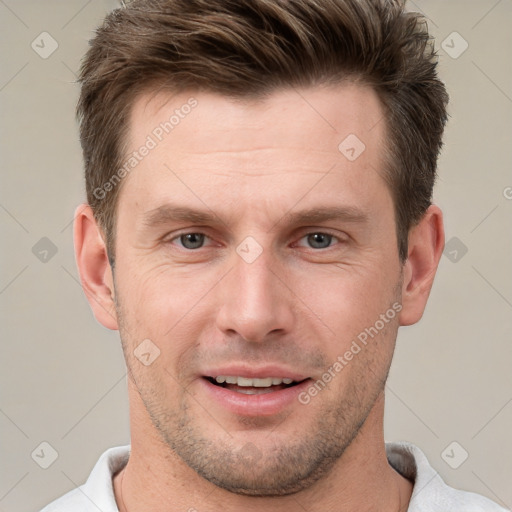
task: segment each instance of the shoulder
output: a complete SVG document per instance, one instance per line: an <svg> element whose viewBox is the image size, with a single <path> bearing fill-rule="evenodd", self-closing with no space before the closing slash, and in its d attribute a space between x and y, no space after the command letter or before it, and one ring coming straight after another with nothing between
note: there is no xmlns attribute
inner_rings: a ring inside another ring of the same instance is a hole
<svg viewBox="0 0 512 512"><path fill-rule="evenodd" d="M436 512L441 510L445 512L508 512L506 509L485 497L475 493L449 487L430 464L425 455L418 447L409 443L386 443L386 449L388 460L392 467L404 476L414 482L413 492L409 506L408 512Z"/></svg>
<svg viewBox="0 0 512 512"><path fill-rule="evenodd" d="M113 476L125 466L128 460L130 451L130 446L122 446L109 449L101 455L85 483L69 492L55 501L43 508L40 512L98 512L99 509L103 512L118 512L114 494L112 480Z"/></svg>

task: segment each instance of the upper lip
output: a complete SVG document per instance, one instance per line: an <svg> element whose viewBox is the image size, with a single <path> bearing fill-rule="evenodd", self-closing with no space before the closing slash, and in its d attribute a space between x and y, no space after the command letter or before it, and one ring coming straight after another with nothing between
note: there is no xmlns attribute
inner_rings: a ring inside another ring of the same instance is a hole
<svg viewBox="0 0 512 512"><path fill-rule="evenodd" d="M249 367L245 365L232 365L228 366L218 367L205 370L203 377L232 376L251 378L266 378L270 377L277 378L288 378L294 381L299 382L305 379L309 378L309 376L297 372L278 365L269 365L258 367Z"/></svg>

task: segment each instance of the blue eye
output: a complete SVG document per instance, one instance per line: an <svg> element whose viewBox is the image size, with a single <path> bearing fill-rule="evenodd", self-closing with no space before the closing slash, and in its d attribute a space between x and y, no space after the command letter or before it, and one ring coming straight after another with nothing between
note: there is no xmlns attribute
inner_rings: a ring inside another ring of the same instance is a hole
<svg viewBox="0 0 512 512"><path fill-rule="evenodd" d="M316 233L312 233L306 236L307 241L311 248L320 249L328 248L331 244L333 237L332 235L325 233L318 232Z"/></svg>
<svg viewBox="0 0 512 512"><path fill-rule="evenodd" d="M334 237L335 240L336 237L327 233L316 232L318 233L311 233L303 237L305 240L306 238L308 246L314 249L326 249L331 246Z"/></svg>
<svg viewBox="0 0 512 512"><path fill-rule="evenodd" d="M185 248L190 250L197 249L203 246L205 239L205 235L200 233L186 233L188 234L183 234L176 238L180 240L181 245Z"/></svg>

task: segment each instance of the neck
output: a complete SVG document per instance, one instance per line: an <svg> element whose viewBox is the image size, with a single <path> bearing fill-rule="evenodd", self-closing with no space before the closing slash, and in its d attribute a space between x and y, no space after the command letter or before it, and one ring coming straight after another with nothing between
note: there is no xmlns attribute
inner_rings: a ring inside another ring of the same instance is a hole
<svg viewBox="0 0 512 512"><path fill-rule="evenodd" d="M397 473L389 464L386 457L383 429L384 396L380 395L369 416L357 435L327 475L307 489L289 496L277 497L254 497L237 495L211 484L186 465L168 446L163 443L145 414L131 414L132 445L129 463L114 479L114 490L120 512L141 512L148 510L155 512L169 512L220 509L224 512L247 511L283 512L300 508L313 512L338 509L347 512L362 512L377 510L384 512L406 512L412 491L412 484Z"/></svg>

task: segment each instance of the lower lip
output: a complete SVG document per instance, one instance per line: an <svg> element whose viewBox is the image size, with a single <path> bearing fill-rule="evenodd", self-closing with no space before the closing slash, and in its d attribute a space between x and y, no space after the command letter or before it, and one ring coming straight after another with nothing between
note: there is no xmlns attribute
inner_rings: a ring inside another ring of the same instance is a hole
<svg viewBox="0 0 512 512"><path fill-rule="evenodd" d="M202 384L207 394L220 405L234 414L253 417L260 416L270 416L281 412L288 406L294 402L298 402L298 395L310 385L312 379L308 379L294 386L268 393L262 394L244 394L213 384L207 378L201 378Z"/></svg>

